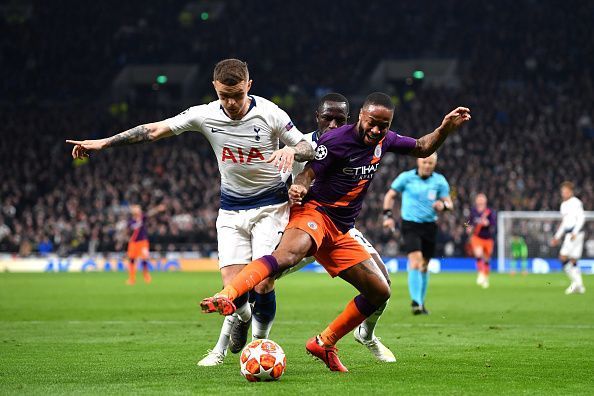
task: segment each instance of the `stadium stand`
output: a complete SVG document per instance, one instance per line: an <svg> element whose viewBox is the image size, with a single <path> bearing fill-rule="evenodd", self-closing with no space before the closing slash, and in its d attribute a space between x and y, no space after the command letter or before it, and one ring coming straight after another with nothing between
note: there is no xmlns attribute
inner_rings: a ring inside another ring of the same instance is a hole
<svg viewBox="0 0 594 396"><path fill-rule="evenodd" d="M125 225L128 204L138 203L147 208L164 202L169 209L148 221L148 228L155 251L193 250L207 255L216 248L215 220L218 203L218 174L214 157L204 139L194 133L150 145L104 151L85 162L74 163L63 139L106 136L141 123L169 117L184 109L131 99L125 105L113 107L109 87L116 74L126 65L160 63L199 63L204 71L196 91L196 104L214 93L210 85L212 65L226 56L246 59L255 82L252 93L273 98L286 109L303 132L313 129L313 111L318 96L334 89L353 99L366 94L364 82L378 60L391 58L452 57L459 60L460 87L445 89L418 82L385 87L399 102L393 129L417 137L434 128L448 110L460 104L472 108L473 124L449 140L440 151L439 171L448 176L457 210L441 218L438 255L464 255L464 222L476 192L485 191L492 207L501 210L557 210L560 202L558 186L562 180L573 180L586 209L594 207L594 113L594 71L582 67L594 63L593 3L584 1L559 10L551 1L503 1L494 6L471 1L449 2L374 2L363 8L357 0L330 3L307 0L308 8L320 11L309 15L305 25L298 16L303 2L258 1L247 7L240 1L225 1L220 11L203 17L189 11L187 2L94 2L81 7L74 3L53 7L40 1L3 6L0 21L0 58L4 74L0 110L3 121L1 155L0 252L11 252L24 256L52 251L62 254L122 250L126 244ZM398 254L396 238L377 227L383 195L395 175L415 162L403 156L385 160L364 206L358 226L383 254ZM341 18L345 23L325 23L328 14ZM279 16L272 27L262 11ZM376 17L384 12L393 16L377 24ZM313 35L307 25L327 26ZM506 20L505 29L494 29L497 20ZM289 52L282 44L288 41L294 43ZM62 24L64 12L72 23ZM555 29L561 19L566 29Z"/></svg>

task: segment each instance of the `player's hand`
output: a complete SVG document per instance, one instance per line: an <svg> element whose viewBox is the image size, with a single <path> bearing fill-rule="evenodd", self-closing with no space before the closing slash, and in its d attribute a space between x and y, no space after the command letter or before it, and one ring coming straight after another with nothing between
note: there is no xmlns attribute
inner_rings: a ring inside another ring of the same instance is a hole
<svg viewBox="0 0 594 396"><path fill-rule="evenodd" d="M267 161L265 162L269 163L273 163L274 166L278 167L279 171L286 172L292 170L294 160L295 152L294 148L286 146L281 149L274 151Z"/></svg>
<svg viewBox="0 0 594 396"><path fill-rule="evenodd" d="M573 241L575 240L576 236L576 234L570 234L570 240Z"/></svg>
<svg viewBox="0 0 594 396"><path fill-rule="evenodd" d="M290 205L301 205L303 197L307 194L308 190L305 186L298 184L292 184L288 191Z"/></svg>
<svg viewBox="0 0 594 396"><path fill-rule="evenodd" d="M555 247L559 244L559 240L556 238L552 238L550 242L550 245L553 247Z"/></svg>
<svg viewBox="0 0 594 396"><path fill-rule="evenodd" d="M459 107L447 114L442 121L441 128L448 133L453 132L465 123L471 119L470 109L465 107Z"/></svg>
<svg viewBox="0 0 594 396"><path fill-rule="evenodd" d="M483 218L481 221L482 225L484 226L488 226L490 225L490 221L486 218Z"/></svg>
<svg viewBox="0 0 594 396"><path fill-rule="evenodd" d="M383 227L389 230L390 230L391 233L395 233L396 230L395 225L395 220L392 218L388 218L383 221Z"/></svg>
<svg viewBox="0 0 594 396"><path fill-rule="evenodd" d="M434 202L432 206L436 211L440 212L444 210L445 206L444 202L442 200L438 200Z"/></svg>
<svg viewBox="0 0 594 396"><path fill-rule="evenodd" d="M81 141L77 140L66 140L66 143L73 144L74 146L72 150L72 157L75 159L79 159L89 157L89 151L96 151L101 150L104 146L104 139L98 139L96 140L85 140Z"/></svg>

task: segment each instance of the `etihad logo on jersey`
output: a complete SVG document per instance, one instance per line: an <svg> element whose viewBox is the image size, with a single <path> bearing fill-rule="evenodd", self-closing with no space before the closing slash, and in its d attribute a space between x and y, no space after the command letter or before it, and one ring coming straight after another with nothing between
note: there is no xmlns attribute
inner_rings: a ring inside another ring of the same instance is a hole
<svg viewBox="0 0 594 396"><path fill-rule="evenodd" d="M265 159L264 157L258 149L254 147L250 148L248 153L248 149L223 147L221 157L221 162L245 163L249 163L257 159L264 161Z"/></svg>
<svg viewBox="0 0 594 396"><path fill-rule="evenodd" d="M379 161L378 163L367 165L356 167L346 167L342 169L343 173L346 175L352 176L354 180L372 179L379 166Z"/></svg>

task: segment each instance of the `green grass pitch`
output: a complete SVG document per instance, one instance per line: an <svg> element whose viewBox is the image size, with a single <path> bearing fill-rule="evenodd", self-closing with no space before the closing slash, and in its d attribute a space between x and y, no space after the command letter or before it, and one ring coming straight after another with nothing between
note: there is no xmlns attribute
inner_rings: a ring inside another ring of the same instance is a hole
<svg viewBox="0 0 594 396"><path fill-rule="evenodd" d="M200 314L197 304L200 299L219 290L220 278L218 273L166 273L154 275L152 285L124 286L125 273L66 273L62 274L0 274L0 394L172 394L273 395L316 394L320 395L425 394L592 394L594 390L594 283L586 275L587 294L565 296L563 292L567 282L563 274L521 276L493 275L490 289L484 290L475 285L473 274L438 274L431 277L427 304L432 315L413 317L410 313L405 273L393 274L393 297L375 332L396 354L398 363L380 364L349 334L338 344L342 361L351 371L346 374L328 372L323 364L305 354L305 340L323 329L356 293L348 284L323 274L299 273L283 279L277 283L278 311L271 337L283 347L287 355L287 371L280 381L272 383L249 383L239 375L238 356L229 354L223 366L207 368L197 367L196 363L217 338L222 317Z"/></svg>

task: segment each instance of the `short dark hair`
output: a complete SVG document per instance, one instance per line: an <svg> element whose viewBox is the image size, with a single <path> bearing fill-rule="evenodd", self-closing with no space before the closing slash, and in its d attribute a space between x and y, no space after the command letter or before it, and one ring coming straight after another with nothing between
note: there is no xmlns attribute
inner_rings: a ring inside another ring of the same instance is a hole
<svg viewBox="0 0 594 396"><path fill-rule="evenodd" d="M378 105L386 108L391 111L395 111L395 106L391 98L387 94L379 92L374 92L367 96L363 104L362 108L365 108L371 105Z"/></svg>
<svg viewBox="0 0 594 396"><path fill-rule="evenodd" d="M216 63L213 74L213 81L218 81L226 85L232 86L244 81L249 81L249 73L247 63L237 59L226 59Z"/></svg>
<svg viewBox="0 0 594 396"><path fill-rule="evenodd" d="M561 183L560 187L563 188L563 187L567 188L572 191L574 190L574 184L570 181L565 181Z"/></svg>
<svg viewBox="0 0 594 396"><path fill-rule="evenodd" d="M349 113L349 103L347 98L341 94L337 93L328 93L321 98L318 105L318 110L322 109L324 103L329 102L345 103L346 105L346 111L348 115Z"/></svg>

